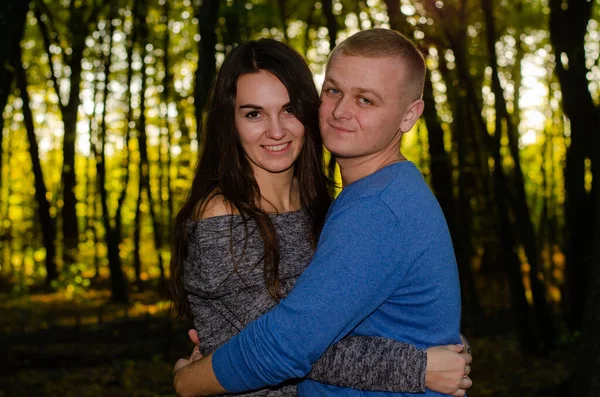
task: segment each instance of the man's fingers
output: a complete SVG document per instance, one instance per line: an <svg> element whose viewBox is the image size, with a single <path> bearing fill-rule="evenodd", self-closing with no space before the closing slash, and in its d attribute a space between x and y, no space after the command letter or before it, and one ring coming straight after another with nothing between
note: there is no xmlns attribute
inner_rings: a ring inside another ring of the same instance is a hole
<svg viewBox="0 0 600 397"><path fill-rule="evenodd" d="M452 392L452 396L459 397L464 397L466 393L466 390L462 389L459 389L453 393Z"/></svg>
<svg viewBox="0 0 600 397"><path fill-rule="evenodd" d="M191 329L188 331L188 335L190 339L194 344L199 345L200 343L200 342L197 331L195 329Z"/></svg>
<svg viewBox="0 0 600 397"><path fill-rule="evenodd" d="M173 372L175 372L181 368L189 364L190 362L190 360L182 358L178 360L175 365L174 368Z"/></svg>

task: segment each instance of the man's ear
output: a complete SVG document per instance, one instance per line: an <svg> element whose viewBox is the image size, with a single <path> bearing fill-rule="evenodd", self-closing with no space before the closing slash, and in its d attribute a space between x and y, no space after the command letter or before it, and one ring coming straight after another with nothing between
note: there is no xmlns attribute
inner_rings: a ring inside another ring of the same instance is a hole
<svg viewBox="0 0 600 397"><path fill-rule="evenodd" d="M404 133L410 131L414 125L421 116L423 112L424 108L424 101L421 99L417 99L408 106L403 119L400 126L400 130Z"/></svg>

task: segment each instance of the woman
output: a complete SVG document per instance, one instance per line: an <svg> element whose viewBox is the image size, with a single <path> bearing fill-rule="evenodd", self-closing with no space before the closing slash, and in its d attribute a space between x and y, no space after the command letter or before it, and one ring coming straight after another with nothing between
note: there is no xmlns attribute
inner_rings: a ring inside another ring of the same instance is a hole
<svg viewBox="0 0 600 397"><path fill-rule="evenodd" d="M171 262L172 286L176 308L180 314L191 312L201 343L202 354L208 354L236 334L249 323L271 308L290 291L296 279L308 264L315 248L330 201L327 189L327 180L322 171L322 144L318 127L319 98L309 69L303 59L288 46L273 40L264 39L244 44L232 51L223 64L213 89L206 125L204 150L196 170L190 193L176 219L174 248ZM344 339L330 348L314 366L309 378L325 383L370 390L418 392L423 390L426 364L441 361L448 366L456 365L456 373L464 368L464 361L455 359L458 355L440 347L423 351L401 342L375 337L353 337ZM457 377L441 382L429 371L427 387L442 392L460 394ZM288 396L297 394L293 385L285 385L277 388L256 392L261 395Z"/></svg>

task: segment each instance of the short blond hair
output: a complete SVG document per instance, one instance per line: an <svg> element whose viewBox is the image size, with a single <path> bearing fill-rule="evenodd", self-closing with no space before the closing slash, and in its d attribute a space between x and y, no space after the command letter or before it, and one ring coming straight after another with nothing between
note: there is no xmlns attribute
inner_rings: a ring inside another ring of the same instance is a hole
<svg viewBox="0 0 600 397"><path fill-rule="evenodd" d="M426 71L425 60L422 54L412 42L403 35L396 31L382 28L374 28L359 32L349 37L336 46L334 50L331 52L327 68L336 55L342 55L371 58L392 57L399 57L403 63L407 66L404 80L405 86L410 92L414 92L416 99L421 98L423 93L425 75Z"/></svg>

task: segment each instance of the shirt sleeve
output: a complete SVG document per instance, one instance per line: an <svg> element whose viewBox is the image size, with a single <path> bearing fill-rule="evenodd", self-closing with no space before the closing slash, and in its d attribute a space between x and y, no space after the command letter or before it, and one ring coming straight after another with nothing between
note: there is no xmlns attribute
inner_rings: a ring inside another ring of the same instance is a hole
<svg viewBox="0 0 600 397"><path fill-rule="evenodd" d="M407 343L388 338L369 336L354 336L344 338L328 348L318 361L312 365L312 369L306 378L319 382L337 386L362 390L415 393L425 393L425 378L427 363L426 349L418 349L414 346Z"/></svg>
<svg viewBox="0 0 600 397"><path fill-rule="evenodd" d="M407 264L402 262L398 235L400 226L396 217L380 199L375 197L356 200L333 209L323 229L317 251L310 265L298 280L293 290L281 303L268 313L248 325L242 332L216 351L213 357L213 366L217 379L228 392L240 392L278 384L288 379L303 377L310 372L312 364L319 359L326 349L346 335L375 310L397 289L407 272Z"/></svg>

